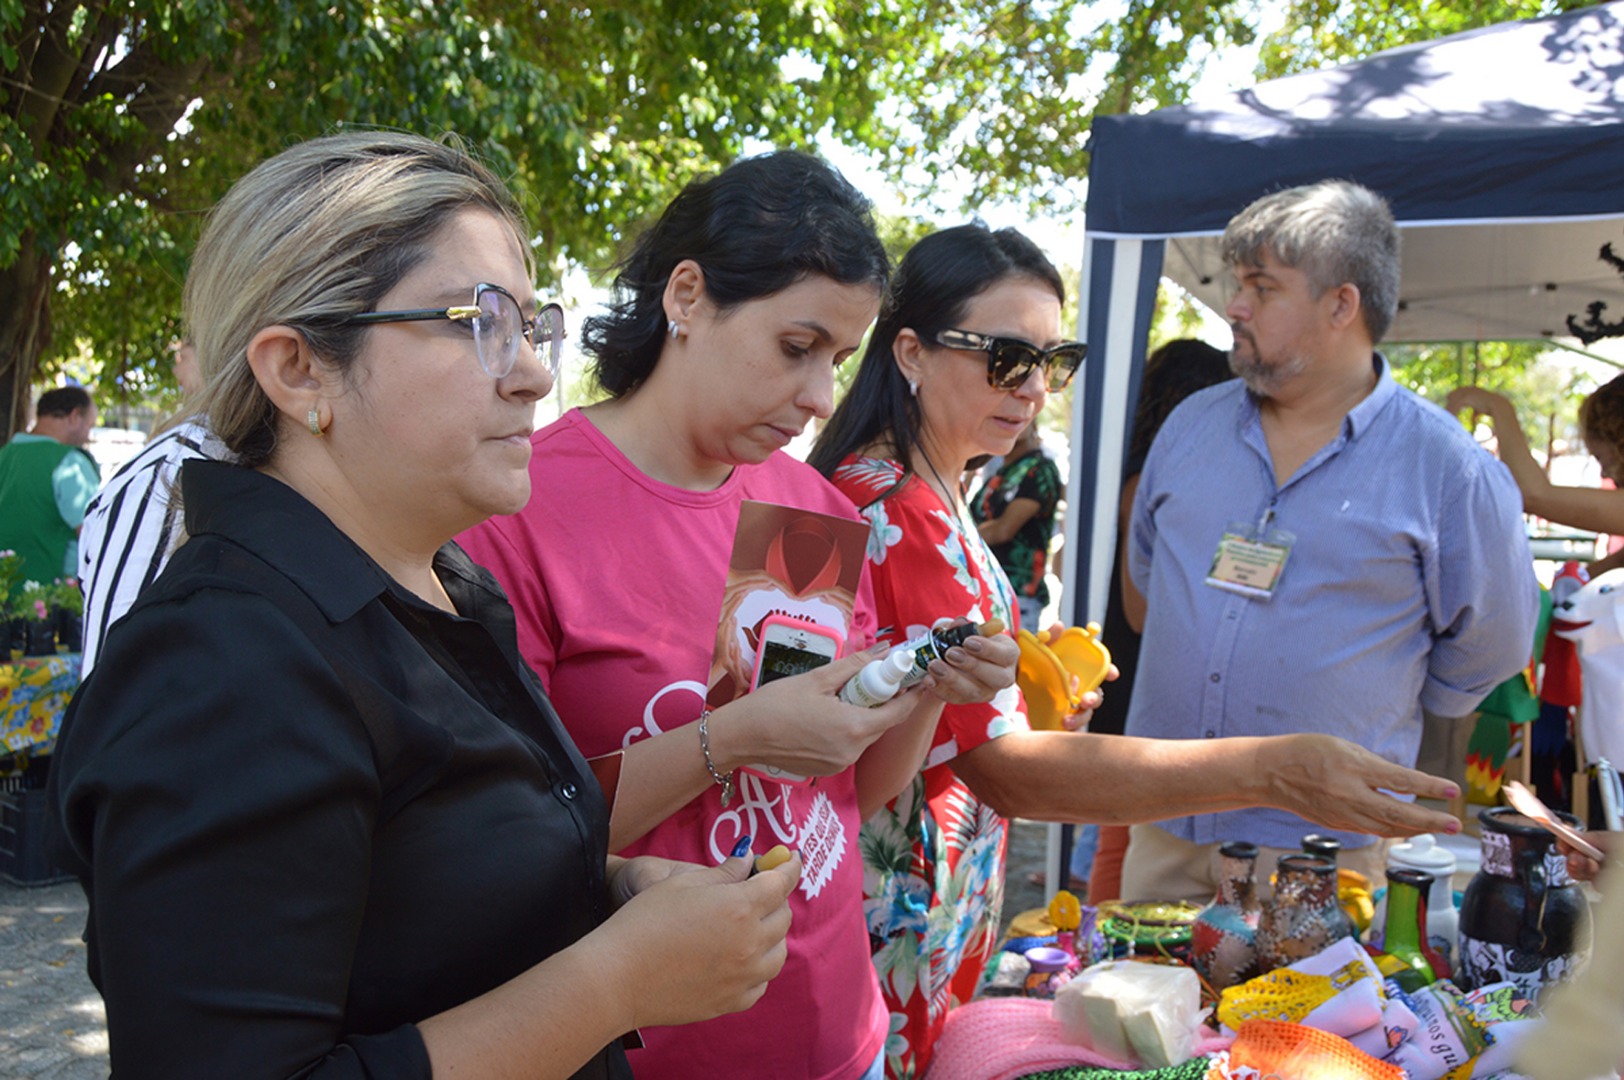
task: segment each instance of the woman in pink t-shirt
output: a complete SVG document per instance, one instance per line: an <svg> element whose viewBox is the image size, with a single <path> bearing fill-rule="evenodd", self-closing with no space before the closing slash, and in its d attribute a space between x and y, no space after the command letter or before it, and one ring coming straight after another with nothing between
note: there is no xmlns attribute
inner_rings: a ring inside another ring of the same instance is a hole
<svg viewBox="0 0 1624 1080"><path fill-rule="evenodd" d="M490 521L463 538L464 547L502 581L518 615L521 652L542 678L567 728L588 757L623 751L611 819L611 850L714 863L748 837L757 852L783 842L804 858L784 970L752 1010L712 1023L648 1030L630 1062L639 1074L664 1078L773 1077L777 1080L841 1080L879 1075L887 1030L862 917L861 820L899 792L917 771L945 702L985 701L1013 683L1017 649L1009 638L977 640L932 666L926 690L871 710L844 705L833 695L870 655L851 656L801 676L778 680L700 718L736 526L744 500L775 503L856 520L851 504L814 471L780 451L812 421L833 411L833 367L855 351L876 312L888 267L864 198L826 164L800 153L776 153L743 161L683 190L622 262L610 315L587 321L584 337L608 401L569 413L533 438L533 499L521 514ZM844 631L848 654L868 647L877 633L866 571ZM809 786L785 786L736 769L759 762L819 778Z"/></svg>

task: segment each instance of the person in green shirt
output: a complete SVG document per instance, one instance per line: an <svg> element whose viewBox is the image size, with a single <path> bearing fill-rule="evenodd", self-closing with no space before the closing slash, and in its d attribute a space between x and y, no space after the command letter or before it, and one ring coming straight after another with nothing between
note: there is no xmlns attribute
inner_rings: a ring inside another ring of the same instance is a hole
<svg viewBox="0 0 1624 1080"><path fill-rule="evenodd" d="M1036 634L1043 628L1039 618L1050 597L1045 580L1049 547L1063 486L1057 466L1042 452L1036 417L1020 434L998 472L989 479L969 503L970 513L1016 591L1022 627Z"/></svg>
<svg viewBox="0 0 1624 1080"><path fill-rule="evenodd" d="M100 484L100 471L95 461L85 449L98 414L90 394L79 386L55 388L41 395L36 407L37 420L29 432L17 434L0 449L0 550L12 549L23 557L23 580L46 582L75 576L77 563L77 534L87 506Z"/></svg>

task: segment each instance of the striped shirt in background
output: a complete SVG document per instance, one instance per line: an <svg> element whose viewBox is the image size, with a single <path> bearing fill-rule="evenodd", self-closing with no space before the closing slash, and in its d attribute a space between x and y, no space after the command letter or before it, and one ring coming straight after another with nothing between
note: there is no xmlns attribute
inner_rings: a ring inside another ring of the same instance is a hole
<svg viewBox="0 0 1624 1080"><path fill-rule="evenodd" d="M180 465L187 459L233 460L233 456L197 417L181 424L152 440L102 488L87 508L79 539L79 570L85 601L81 678L89 677L107 629L128 610L142 590L157 576L181 540L181 510L176 495Z"/></svg>

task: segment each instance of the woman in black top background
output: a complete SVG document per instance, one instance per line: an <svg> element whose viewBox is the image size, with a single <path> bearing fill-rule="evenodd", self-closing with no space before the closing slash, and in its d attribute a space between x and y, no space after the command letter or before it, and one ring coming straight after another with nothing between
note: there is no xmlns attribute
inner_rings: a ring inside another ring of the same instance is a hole
<svg viewBox="0 0 1624 1080"><path fill-rule="evenodd" d="M526 228L502 182L456 147L408 135L366 131L303 143L259 166L213 212L188 275L185 315L207 379L201 408L241 465L189 461L180 475L188 542L107 639L104 655L65 719L50 780L61 855L90 896L90 973L106 1000L113 1071L123 1078L630 1076L617 1038L640 1025L683 1023L749 1007L781 965L798 860L746 881L747 859L703 869L658 859L608 860L605 796L517 652L511 608L494 580L448 541L482 519L526 504L533 406L552 386L563 328L557 307L536 309Z"/></svg>
<svg viewBox="0 0 1624 1080"><path fill-rule="evenodd" d="M1113 691L1095 710L1087 729L1094 733L1123 735L1136 674L1146 602L1133 584L1127 570L1126 537L1141 471L1155 436L1175 407L1191 394L1234 377L1225 352L1196 338L1179 338L1164 343L1146 359L1119 499L1118 540L1102 637L1120 674ZM1120 898L1121 868L1128 841L1127 825L1101 825L1091 867L1072 866L1071 873L1088 877L1088 901L1093 904Z"/></svg>

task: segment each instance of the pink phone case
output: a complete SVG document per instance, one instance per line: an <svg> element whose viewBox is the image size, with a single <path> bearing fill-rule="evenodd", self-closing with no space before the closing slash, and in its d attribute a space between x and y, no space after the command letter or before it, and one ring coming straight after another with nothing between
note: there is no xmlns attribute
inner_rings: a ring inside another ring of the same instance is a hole
<svg viewBox="0 0 1624 1080"><path fill-rule="evenodd" d="M809 621L788 616L775 614L767 617L762 624L761 635L757 643L756 658L751 680L752 691L759 685L766 652L767 637L774 626L782 626L805 635L809 638L820 638L832 642L834 646L833 654L827 662L832 662L840 656L844 643L841 637L832 630ZM745 771L775 782L798 785L808 783L810 778L791 773L766 765L748 765L740 767Z"/></svg>

